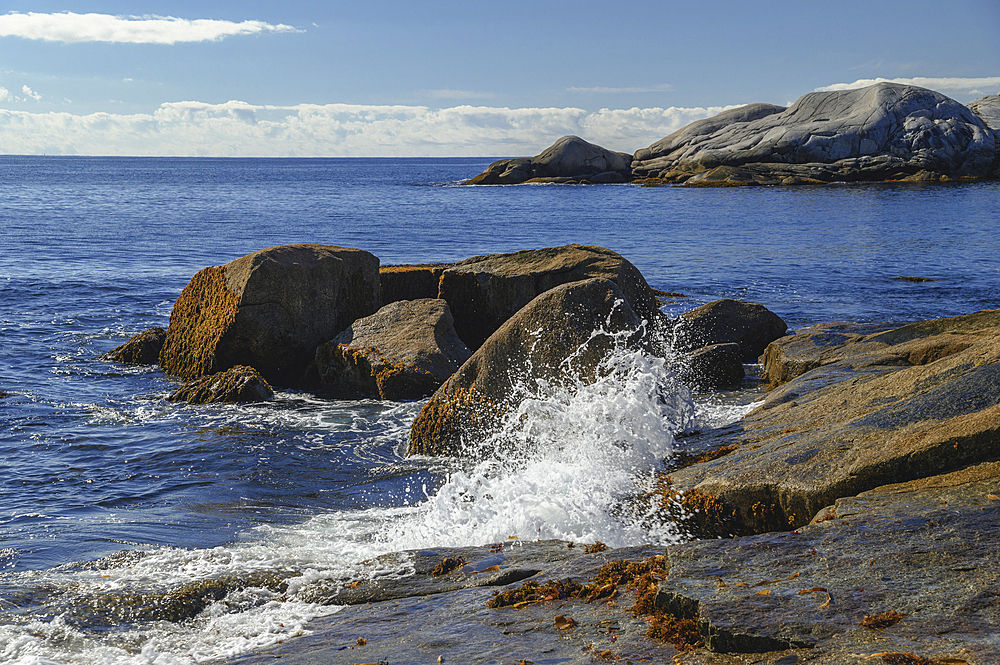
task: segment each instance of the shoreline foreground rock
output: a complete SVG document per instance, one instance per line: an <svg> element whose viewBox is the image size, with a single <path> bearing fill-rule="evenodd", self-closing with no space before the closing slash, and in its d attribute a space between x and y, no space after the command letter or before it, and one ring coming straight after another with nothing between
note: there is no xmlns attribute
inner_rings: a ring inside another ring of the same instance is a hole
<svg viewBox="0 0 1000 665"><path fill-rule="evenodd" d="M593 161L574 159L585 144L588 155L616 154L575 137L563 137L537 157L501 160L464 184L520 184L526 182L597 183L638 181L647 184L682 184L691 186L794 185L840 182L935 181L1000 178L1000 95L989 95L964 105L940 93L920 87L883 82L861 89L808 93L787 108L760 103L745 105L693 123L635 153L626 167L613 169L614 178L597 175Z"/></svg>

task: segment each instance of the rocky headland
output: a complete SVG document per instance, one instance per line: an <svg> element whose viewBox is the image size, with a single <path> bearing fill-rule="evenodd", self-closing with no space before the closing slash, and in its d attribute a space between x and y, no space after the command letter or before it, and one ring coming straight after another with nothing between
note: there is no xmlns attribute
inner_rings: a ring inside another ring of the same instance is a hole
<svg viewBox="0 0 1000 665"><path fill-rule="evenodd" d="M412 425L410 454L447 455L472 461L490 453L480 445L518 401L518 384L554 385L595 380L612 348L623 348L667 359L676 379L701 392L739 386L745 364L759 362L767 388L753 412L720 429L679 432L675 449L651 487L635 488L628 500L649 518L676 522L689 537L676 545L612 550L593 544L511 542L386 555L413 563L414 575L404 580L307 584L297 592L302 599L347 607L310 627L316 633L239 662L337 663L445 661L452 662L658 662L730 664L1000 663L1000 441L1000 310L914 323L829 323L789 333L780 317L758 304L723 299L670 319L657 308L656 293L628 260L607 249L576 245L477 257L453 264L385 266L365 251L321 245L295 245L267 249L196 274L177 300L167 330L147 333L108 356L115 362L158 362L165 372L190 382L170 398L200 402L269 399L271 387L312 387L330 396L406 399L431 395Z"/></svg>
<svg viewBox="0 0 1000 665"><path fill-rule="evenodd" d="M1000 178L1000 94L983 97L965 105L929 89L890 83L880 83L863 89L805 94L788 107L758 103L727 110L713 117L696 121L628 157L589 143L577 137L563 137L537 157L499 160L465 184L514 184L542 182L588 184L634 182L645 184L682 184L690 186L789 185L841 182L928 181Z"/></svg>

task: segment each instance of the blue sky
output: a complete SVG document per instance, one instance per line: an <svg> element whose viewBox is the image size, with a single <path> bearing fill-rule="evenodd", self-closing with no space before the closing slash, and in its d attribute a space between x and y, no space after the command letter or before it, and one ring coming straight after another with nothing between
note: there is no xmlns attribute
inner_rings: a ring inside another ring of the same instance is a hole
<svg viewBox="0 0 1000 665"><path fill-rule="evenodd" d="M820 2L772 0L708 3L509 0L499 3L413 1L233 2L174 0L170 2L30 2L7 0L0 16L0 153L264 156L504 156L536 154L560 136L572 133L613 149L634 152L690 122L731 106L760 101L784 105L810 91L860 85L876 79L900 80L932 88L963 102L1000 91L1000 0Z"/></svg>

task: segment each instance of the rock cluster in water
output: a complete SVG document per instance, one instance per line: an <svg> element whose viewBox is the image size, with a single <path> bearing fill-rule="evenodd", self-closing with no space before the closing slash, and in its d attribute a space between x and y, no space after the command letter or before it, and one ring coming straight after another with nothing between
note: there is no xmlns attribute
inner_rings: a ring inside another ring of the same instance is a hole
<svg viewBox="0 0 1000 665"><path fill-rule="evenodd" d="M547 364L557 365L599 327L628 312L628 325L637 330L645 319L651 331L662 319L654 292L634 265L613 251L598 247L573 245L474 257L458 263L380 267L377 258L361 249L305 244L274 247L196 273L174 304L168 328L145 331L106 356L116 362L159 364L168 374L200 384L175 392L176 399L197 395L197 402L265 399L266 391L230 390L205 392L203 379L240 367L254 368L266 385L320 390L334 398L422 399L438 391L453 376L481 376L447 399L437 397L427 412L445 413L466 399L490 399L496 406L506 401L498 383L532 379L529 375L513 377L510 372L530 359L537 378L548 374ZM457 450L459 435L455 432L447 441L426 439L430 431L453 431L453 425L429 424L419 418L412 452ZM559 291L558 287L592 281L600 281L601 289ZM542 296L546 307L529 305ZM506 331L488 346L502 327Z"/></svg>
<svg viewBox="0 0 1000 665"><path fill-rule="evenodd" d="M783 320L759 305L723 299L670 320L656 309L656 294L626 259L606 249L578 245L480 257L454 264L383 267L367 252L317 244L267 249L197 274L179 297L166 334L150 331L110 356L120 362L145 362L162 342L157 360L167 372L193 380L171 398L201 402L268 399L271 376L282 386L312 381L328 393L393 399L434 393L413 423L410 453L480 458L485 441L518 399L519 386L593 380L612 347L671 356L684 381L698 390L729 389L741 381L744 362L758 357L770 389L756 410L726 428L687 433L652 489L626 500L690 530L692 541L663 548L580 551L560 542L515 551L509 544L391 555L420 563L414 576L400 582L306 586L299 594L310 601L352 605L316 629L321 639L278 649L286 662L360 662L344 640L382 658L428 657L445 648L459 661L474 647L577 663L601 659L666 659L682 653L683 663L737 665L749 652L765 663L1000 663L1000 559L996 547L1000 526L1000 310L908 324L824 324L788 335ZM663 561L641 583L602 575L657 552ZM462 634L461 643L439 639L442 625ZM336 310L315 313L322 325L301 318L322 305ZM513 605L488 604L502 590ZM242 365L250 357L265 369ZM390 611L400 620L380 621Z"/></svg>
<svg viewBox="0 0 1000 665"><path fill-rule="evenodd" d="M648 184L667 183L694 186L786 185L862 181L927 181L1000 177L1000 95L987 96L965 105L936 92L919 87L888 83L880 83L863 89L805 94L788 108L760 103L739 107L693 123L635 153L624 164L613 156L622 156L574 137L564 137L535 158L499 160L466 184L520 184L525 182L596 183L639 181Z"/></svg>

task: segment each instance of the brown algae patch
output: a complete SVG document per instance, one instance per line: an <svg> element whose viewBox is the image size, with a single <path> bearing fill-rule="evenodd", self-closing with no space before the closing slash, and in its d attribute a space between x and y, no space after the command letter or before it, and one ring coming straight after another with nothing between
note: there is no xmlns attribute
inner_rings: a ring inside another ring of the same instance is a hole
<svg viewBox="0 0 1000 665"><path fill-rule="evenodd" d="M662 554L639 561L614 560L606 563L589 583L581 584L571 579L552 580L544 584L529 580L517 588L496 593L486 605L492 609L507 608L516 609L537 603L576 600L587 602L603 600L611 601L624 595L635 598L630 613L637 618L645 618L650 626L646 633L648 637L668 642L680 649L688 649L701 645L697 622L689 618L681 618L656 607L655 603L659 582L667 577L666 558Z"/></svg>

